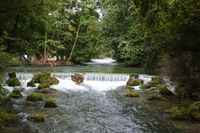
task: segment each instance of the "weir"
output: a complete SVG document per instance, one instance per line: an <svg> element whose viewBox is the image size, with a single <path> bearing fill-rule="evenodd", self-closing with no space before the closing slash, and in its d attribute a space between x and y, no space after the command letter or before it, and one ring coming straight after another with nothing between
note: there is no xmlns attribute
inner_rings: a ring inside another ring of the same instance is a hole
<svg viewBox="0 0 200 133"><path fill-rule="evenodd" d="M87 81L114 81L112 82L121 81L127 81L129 77L129 75L127 74L112 74L96 73L87 73L82 75L84 75L84 80ZM61 79L70 79L71 77L71 75L75 74L73 73L52 73L51 76L54 77ZM31 80L33 76L33 74L31 73L17 73L17 78L20 80Z"/></svg>

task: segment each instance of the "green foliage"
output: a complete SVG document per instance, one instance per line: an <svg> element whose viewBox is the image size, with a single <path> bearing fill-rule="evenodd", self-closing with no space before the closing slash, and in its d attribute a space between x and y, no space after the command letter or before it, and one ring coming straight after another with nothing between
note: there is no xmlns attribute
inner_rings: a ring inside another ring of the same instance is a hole
<svg viewBox="0 0 200 133"><path fill-rule="evenodd" d="M27 119L35 122L42 122L46 119L45 118L43 113L35 113L28 115Z"/></svg>
<svg viewBox="0 0 200 133"><path fill-rule="evenodd" d="M45 103L44 107L50 108L51 107L56 107L57 106L56 101L56 100L50 98L46 100L45 99Z"/></svg>
<svg viewBox="0 0 200 133"><path fill-rule="evenodd" d="M28 101L41 101L42 99L42 95L38 93L32 93L28 95L26 99Z"/></svg>

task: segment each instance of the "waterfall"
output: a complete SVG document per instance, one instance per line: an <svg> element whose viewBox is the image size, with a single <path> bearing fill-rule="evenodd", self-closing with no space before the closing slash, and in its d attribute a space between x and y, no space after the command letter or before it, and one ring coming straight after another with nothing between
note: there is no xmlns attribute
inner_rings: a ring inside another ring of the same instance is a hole
<svg viewBox="0 0 200 133"><path fill-rule="evenodd" d="M71 80L71 75L74 75L74 73L52 73L51 76L54 77L58 78L59 80L60 81L58 85L52 85L51 88L52 88L63 91L86 91L90 90L101 91L107 91L111 90L116 89L120 86L124 86L129 78L129 74L118 74L100 73L83 73L84 78L84 82L82 84L78 85ZM16 73L17 77L20 81L22 83L22 87L26 89L33 89L29 87L27 87L27 82L28 82L32 79L34 74L32 73ZM146 83L151 80L151 76L145 75L139 75L139 79L141 79ZM135 88L135 89L139 89L139 86ZM35 89L37 88L36 86Z"/></svg>

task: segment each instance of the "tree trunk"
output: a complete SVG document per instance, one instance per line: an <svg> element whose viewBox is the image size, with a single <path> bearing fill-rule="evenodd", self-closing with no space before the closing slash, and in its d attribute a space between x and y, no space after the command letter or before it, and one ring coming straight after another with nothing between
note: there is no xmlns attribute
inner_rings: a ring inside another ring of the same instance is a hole
<svg viewBox="0 0 200 133"><path fill-rule="evenodd" d="M79 23L76 35L72 49L70 53L70 55L67 61L68 62L70 62L71 58L75 48L79 35L80 28L80 24L81 26L80 21Z"/></svg>
<svg viewBox="0 0 200 133"><path fill-rule="evenodd" d="M44 47L44 51L43 60L43 64L46 64L48 59L48 55L46 54L48 53L47 50L47 31L45 31L45 36Z"/></svg>

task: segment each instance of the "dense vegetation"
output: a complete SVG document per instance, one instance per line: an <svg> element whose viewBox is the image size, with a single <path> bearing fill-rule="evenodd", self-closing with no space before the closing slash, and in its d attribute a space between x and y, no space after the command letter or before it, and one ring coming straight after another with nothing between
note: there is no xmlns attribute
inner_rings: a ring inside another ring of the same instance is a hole
<svg viewBox="0 0 200 133"><path fill-rule="evenodd" d="M29 58L42 60L43 64L48 63L48 57L56 56L56 59L63 62L80 62L87 61L95 57L105 57L109 56L128 65L144 67L147 72L152 72L158 68L166 75L170 76L172 80L177 81L177 92L184 98L197 98L200 91L199 84L200 64L199 60L200 54L200 38L200 2L197 0L119 0L67 0L28 0L24 1L18 0L11 1L11 0L6 1L0 0L0 59L1 67L6 65L17 64L24 59L21 57L27 54Z"/></svg>

